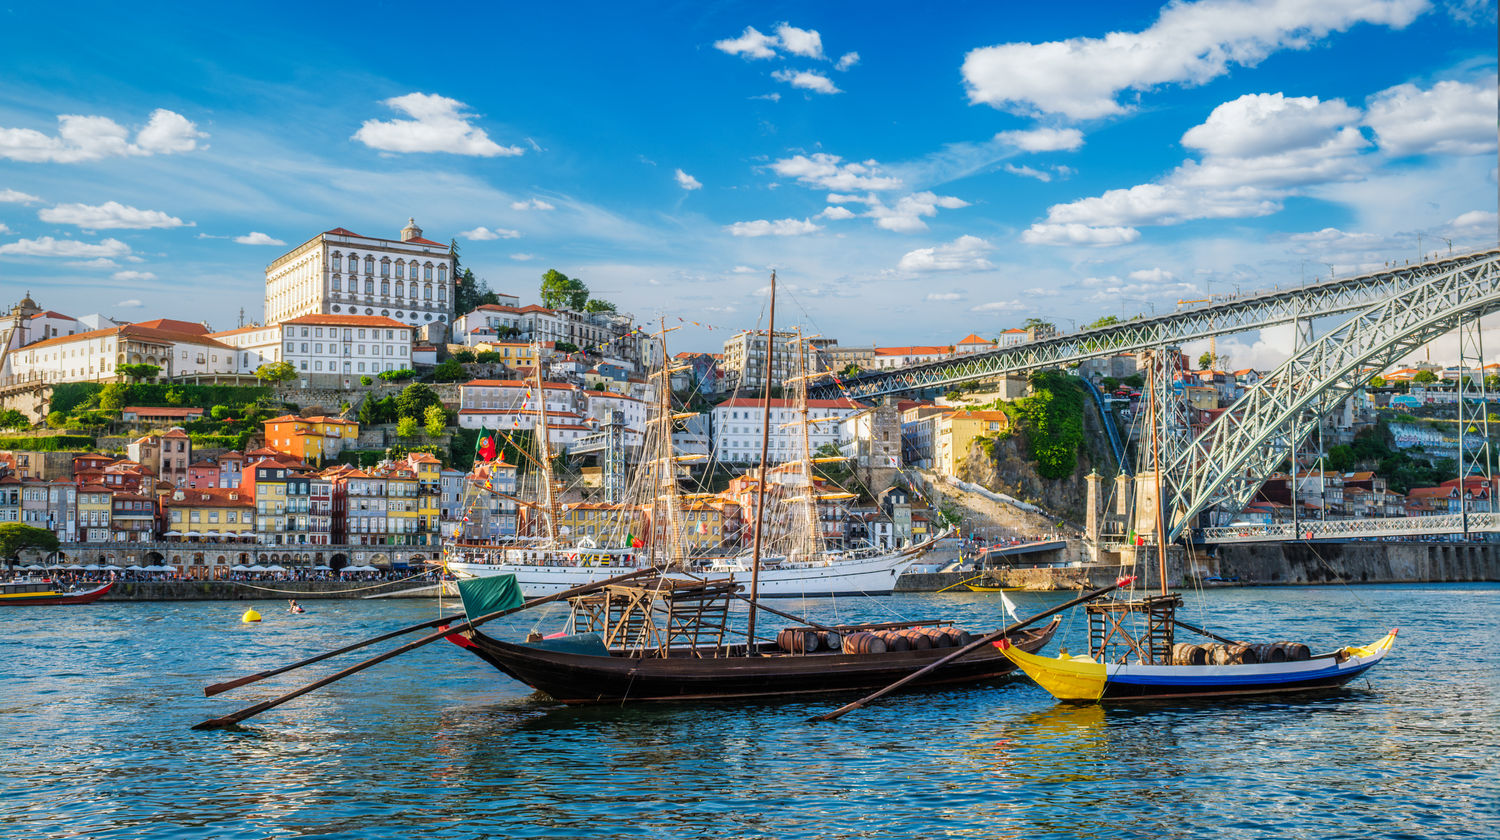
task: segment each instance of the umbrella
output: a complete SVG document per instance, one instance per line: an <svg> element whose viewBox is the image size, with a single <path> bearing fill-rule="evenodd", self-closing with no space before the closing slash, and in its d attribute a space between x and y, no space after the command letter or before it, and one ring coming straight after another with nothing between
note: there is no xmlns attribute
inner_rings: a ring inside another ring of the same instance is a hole
<svg viewBox="0 0 1500 840"><path fill-rule="evenodd" d="M124 569L112 563L101 567L101 570L112 571L123 571Z"/></svg>
<svg viewBox="0 0 1500 840"><path fill-rule="evenodd" d="M249 567L246 571L259 572L267 571L267 568L257 563Z"/></svg>
<svg viewBox="0 0 1500 840"><path fill-rule="evenodd" d="M145 567L142 567L136 564L132 564L128 566L127 565L126 570L133 571L143 571Z"/></svg>
<svg viewBox="0 0 1500 840"><path fill-rule="evenodd" d="M318 565L312 568L315 571L332 571L331 567L324 565Z"/></svg>
<svg viewBox="0 0 1500 840"><path fill-rule="evenodd" d="M58 568L68 571L84 571L85 567L81 565L75 564L64 565Z"/></svg>
<svg viewBox="0 0 1500 840"><path fill-rule="evenodd" d="M164 532L164 536L180 536L181 534L180 532L174 530L170 531Z"/></svg>
<svg viewBox="0 0 1500 840"><path fill-rule="evenodd" d="M84 565L83 570L88 571L98 571L102 568L96 564L89 564L85 566Z"/></svg>
<svg viewBox="0 0 1500 840"><path fill-rule="evenodd" d="M265 571L276 572L286 571L285 567L275 564L265 567Z"/></svg>
<svg viewBox="0 0 1500 840"><path fill-rule="evenodd" d="M241 564L237 564L231 567L231 571L249 571L251 567Z"/></svg>
<svg viewBox="0 0 1500 840"><path fill-rule="evenodd" d="M48 568L39 564L31 564L24 567L26 570L33 571L42 571Z"/></svg>

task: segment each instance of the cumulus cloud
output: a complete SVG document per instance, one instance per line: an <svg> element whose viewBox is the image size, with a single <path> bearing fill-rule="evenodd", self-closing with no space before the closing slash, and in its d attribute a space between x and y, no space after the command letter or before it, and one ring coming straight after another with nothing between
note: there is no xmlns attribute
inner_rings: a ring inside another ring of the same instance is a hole
<svg viewBox="0 0 1500 840"><path fill-rule="evenodd" d="M1136 228L1118 226L1104 227L1073 223L1069 224L1037 223L1021 234L1021 241L1028 244L1059 245L1110 246L1130 243L1139 239L1140 233Z"/></svg>
<svg viewBox="0 0 1500 840"><path fill-rule="evenodd" d="M903 196L892 207L878 201L868 202L869 209L864 215L873 219L878 227L896 232L914 232L928 229L922 218L935 216L938 209L956 209L969 206L968 202L952 196L939 196L931 192L926 191Z"/></svg>
<svg viewBox="0 0 1500 840"><path fill-rule="evenodd" d="M501 239L512 239L521 237L520 231L496 227L491 230L481 226L468 231L459 232L459 236L472 240L481 241Z"/></svg>
<svg viewBox="0 0 1500 840"><path fill-rule="evenodd" d="M1007 301L996 301L988 302L972 307L971 311L981 313L1006 313L1026 310L1030 307L1017 300L1009 300Z"/></svg>
<svg viewBox="0 0 1500 840"><path fill-rule="evenodd" d="M806 58L823 60L824 56L820 33L815 30L806 30L794 27L786 23L780 23L777 28L777 36L782 47L788 52Z"/></svg>
<svg viewBox="0 0 1500 840"><path fill-rule="evenodd" d="M1125 90L1145 91L1163 84L1200 85L1228 72L1231 65L1252 66L1279 49L1307 47L1318 39L1361 23L1403 28L1428 6L1427 0L1322 0L1313 4L1296 0L1205 0L1167 4L1151 27L1141 32L1111 32L1100 38L1082 37L1043 43L1012 43L978 48L968 53L961 68L970 101L1025 113L1055 113L1074 119L1090 119L1120 114L1128 109L1117 97Z"/></svg>
<svg viewBox="0 0 1500 840"><path fill-rule="evenodd" d="M529 261L536 258L535 254L520 252L522 253L514 253L510 255L510 259L517 261Z"/></svg>
<svg viewBox="0 0 1500 840"><path fill-rule="evenodd" d="M530 210L549 211L555 209L553 205L547 202L537 198L532 198L526 200L516 201L511 203L510 208L517 210Z"/></svg>
<svg viewBox="0 0 1500 840"><path fill-rule="evenodd" d="M7 225L0 223L0 234L8 233L10 230Z"/></svg>
<svg viewBox="0 0 1500 840"><path fill-rule="evenodd" d="M1494 231L1500 223L1500 215L1492 211L1475 210L1464 213L1449 222L1449 227L1457 229L1474 229Z"/></svg>
<svg viewBox="0 0 1500 840"><path fill-rule="evenodd" d="M835 69L839 71L846 71L856 65L860 60L859 52L850 51L841 56L835 65Z"/></svg>
<svg viewBox="0 0 1500 840"><path fill-rule="evenodd" d="M119 267L118 263L111 259L101 257L90 260L70 261L66 265L83 268L102 269L114 269Z"/></svg>
<svg viewBox="0 0 1500 840"><path fill-rule="evenodd" d="M775 102L779 102L781 95L778 91L764 94L750 96L749 99L754 100L765 100Z"/></svg>
<svg viewBox="0 0 1500 840"><path fill-rule="evenodd" d="M738 265L729 270L734 274L747 274L758 273L759 269L743 265Z"/></svg>
<svg viewBox="0 0 1500 840"><path fill-rule="evenodd" d="M1015 130L996 133L995 140L1027 152L1070 151L1080 148L1083 144L1083 135L1080 130L1073 128L1058 129L1046 127L1028 130Z"/></svg>
<svg viewBox="0 0 1500 840"><path fill-rule="evenodd" d="M714 43L714 48L731 55L740 55L748 59L768 59L776 56L776 48L780 43L778 36L764 34L748 25L739 38L719 40Z"/></svg>
<svg viewBox="0 0 1500 840"><path fill-rule="evenodd" d="M826 60L819 31L798 28L782 21L775 28L775 34L765 34L749 25L739 37L720 40L714 43L714 48L731 55L738 55L748 59L769 59L777 56L779 50L791 55L814 60ZM840 58L838 69L847 69L843 64L847 60L851 66L859 59L856 53L850 53Z"/></svg>
<svg viewBox="0 0 1500 840"><path fill-rule="evenodd" d="M955 292L936 292L925 295L925 301L936 302L945 302L961 300L963 296Z"/></svg>
<svg viewBox="0 0 1500 840"><path fill-rule="evenodd" d="M1497 79L1493 77L1473 84L1450 80L1439 82L1425 91L1411 84L1402 84L1377 93L1368 103L1365 123L1375 131L1379 147L1393 156L1425 154L1469 155L1495 153L1496 147Z"/></svg>
<svg viewBox="0 0 1500 840"><path fill-rule="evenodd" d="M42 201L39 197L11 189L0 190L0 203L18 203L27 204Z"/></svg>
<svg viewBox="0 0 1500 840"><path fill-rule="evenodd" d="M843 206L833 205L825 208L818 216L832 220L843 220L856 217L856 214Z"/></svg>
<svg viewBox="0 0 1500 840"><path fill-rule="evenodd" d="M674 176L678 184L685 190L691 191L701 189L702 183L693 176L678 167L675 171Z"/></svg>
<svg viewBox="0 0 1500 840"><path fill-rule="evenodd" d="M828 77L813 71L796 71L783 69L772 72L773 79L787 83L794 87L824 94L836 94L842 92Z"/></svg>
<svg viewBox="0 0 1500 840"><path fill-rule="evenodd" d="M35 239L22 239L15 242L0 245L0 255L8 255L75 258L120 257L130 253L131 249L127 244L113 238L105 239L98 243L90 243L73 240L59 240L49 236L45 236Z"/></svg>
<svg viewBox="0 0 1500 840"><path fill-rule="evenodd" d="M994 247L982 238L965 234L952 242L927 248L915 249L905 254L897 264L898 270L917 272L968 270L982 270L994 268L986 256Z"/></svg>
<svg viewBox="0 0 1500 840"><path fill-rule="evenodd" d="M264 233L253 231L245 235L234 237L234 241L239 244L256 245L267 245L278 246L285 245L284 241L272 237Z"/></svg>
<svg viewBox="0 0 1500 840"><path fill-rule="evenodd" d="M118 308L139 308L143 307L143 302L139 299L125 299L118 302L114 305Z"/></svg>
<svg viewBox="0 0 1500 840"><path fill-rule="evenodd" d="M1145 283L1166 283L1175 280L1176 276L1170 271L1157 267L1132 271L1127 275L1130 279Z"/></svg>
<svg viewBox="0 0 1500 840"><path fill-rule="evenodd" d="M197 148L197 139L208 135L197 130L192 122L172 111L157 109L151 114L147 124L137 132L132 143L129 129L106 116L58 115L58 135L48 135L34 129L0 128L0 157L25 162L76 163L112 157L143 156L189 151Z"/></svg>
<svg viewBox="0 0 1500 840"><path fill-rule="evenodd" d="M759 220L736 222L724 228L734 236L742 237L779 236L793 236L809 234L824 229L808 219L787 218L778 220Z"/></svg>
<svg viewBox="0 0 1500 840"><path fill-rule="evenodd" d="M156 275L151 272L147 272L131 270L118 271L112 275L113 279L123 281L147 281L156 279Z"/></svg>
<svg viewBox="0 0 1500 840"><path fill-rule="evenodd" d="M81 204L63 204L40 210L37 214L42 221L57 224L68 224L91 230L106 229L140 229L181 227L185 224L182 220L160 211L142 210L113 201L95 206Z"/></svg>
<svg viewBox="0 0 1500 840"><path fill-rule="evenodd" d="M882 191L900 189L903 183L899 178L882 175L880 165L873 159L862 162L842 163L841 156L825 153L815 153L809 156L800 154L773 162L770 168L779 176L796 178L801 184L831 190L859 190Z"/></svg>
<svg viewBox="0 0 1500 840"><path fill-rule="evenodd" d="M484 130L472 125L464 103L440 95L415 92L385 100L381 103L412 118L386 121L366 120L352 138L370 147L383 151L405 153L439 152L482 157L519 156L525 151L517 146L502 146L492 141Z"/></svg>

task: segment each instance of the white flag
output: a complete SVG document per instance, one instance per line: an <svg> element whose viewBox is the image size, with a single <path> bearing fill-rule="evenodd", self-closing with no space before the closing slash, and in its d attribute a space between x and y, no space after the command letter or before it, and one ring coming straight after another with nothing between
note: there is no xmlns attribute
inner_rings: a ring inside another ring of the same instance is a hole
<svg viewBox="0 0 1500 840"><path fill-rule="evenodd" d="M1016 612L1015 605L1007 595L1002 591L1000 595L1005 611L1009 615L1013 622L1019 622L1020 619Z"/></svg>

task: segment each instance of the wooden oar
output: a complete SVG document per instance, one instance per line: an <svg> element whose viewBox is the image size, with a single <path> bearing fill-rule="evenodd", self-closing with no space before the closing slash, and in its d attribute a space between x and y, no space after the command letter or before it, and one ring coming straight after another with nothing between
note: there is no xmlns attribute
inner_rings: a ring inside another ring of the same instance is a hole
<svg viewBox="0 0 1500 840"><path fill-rule="evenodd" d="M659 568L649 567L632 572L528 601L517 607L490 613L423 637L400 647L363 661L336 673L269 700L259 703L225 716L196 724L192 729L201 730L225 728L343 678L452 634L471 629L489 621L512 614L531 607L580 595L644 575L659 573Z"/></svg>
<svg viewBox="0 0 1500 840"><path fill-rule="evenodd" d="M402 635L417 630L446 624L464 617L463 612L454 615L438 618L397 630L341 648L314 656L285 666L205 687L204 692L205 696L211 696L293 670Z"/></svg>
<svg viewBox="0 0 1500 840"><path fill-rule="evenodd" d="M827 713L809 719L808 723L834 720L883 696L958 658L1038 621L1056 614L1079 604L1096 599L1118 588L1129 585L1135 581L1134 575L1118 579L1114 584L1092 591L985 636L926 666L872 694Z"/></svg>
<svg viewBox="0 0 1500 840"><path fill-rule="evenodd" d="M984 577L983 572L981 574L965 579L939 590L935 594L940 594L949 590L968 583L974 580L977 580Z"/></svg>
<svg viewBox="0 0 1500 840"><path fill-rule="evenodd" d="M1225 644L1231 644L1236 645L1245 643L1226 638L1218 635L1207 630L1179 620L1174 617L1173 623L1188 630Z"/></svg>

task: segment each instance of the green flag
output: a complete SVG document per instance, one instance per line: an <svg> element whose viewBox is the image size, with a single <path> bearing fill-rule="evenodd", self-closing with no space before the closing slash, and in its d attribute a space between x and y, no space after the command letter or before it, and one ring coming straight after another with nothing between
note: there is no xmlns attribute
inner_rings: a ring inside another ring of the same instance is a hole
<svg viewBox="0 0 1500 840"><path fill-rule="evenodd" d="M507 574L481 578L463 579L457 583L467 619L472 620L488 614L521 606L525 601L514 574Z"/></svg>

